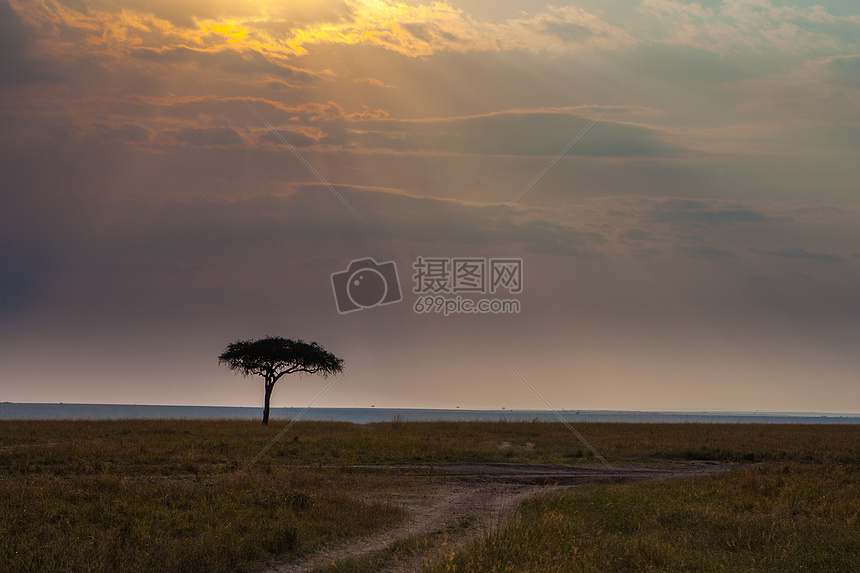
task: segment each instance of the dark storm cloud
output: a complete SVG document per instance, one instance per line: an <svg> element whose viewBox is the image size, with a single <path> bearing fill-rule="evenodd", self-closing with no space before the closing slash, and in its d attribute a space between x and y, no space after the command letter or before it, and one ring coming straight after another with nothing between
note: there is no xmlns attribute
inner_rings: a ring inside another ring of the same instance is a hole
<svg viewBox="0 0 860 573"><path fill-rule="evenodd" d="M159 49L151 48L139 48L131 51L131 56L140 59L165 64L195 63L202 68L215 68L228 73L242 75L270 74L296 82L308 84L314 82L318 79L316 75L304 70L290 66L268 58L256 50L241 50L223 49L215 51L193 49L183 46Z"/></svg>

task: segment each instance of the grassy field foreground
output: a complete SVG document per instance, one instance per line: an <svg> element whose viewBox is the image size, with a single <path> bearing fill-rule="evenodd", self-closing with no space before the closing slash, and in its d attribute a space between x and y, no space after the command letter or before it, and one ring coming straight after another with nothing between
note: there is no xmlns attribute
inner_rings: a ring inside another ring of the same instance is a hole
<svg viewBox="0 0 860 573"><path fill-rule="evenodd" d="M531 572L560 571L591 572L695 571L700 572L860 572L860 468L841 464L786 464L740 468L712 478L617 485L590 485L569 489L563 493L525 501L512 519L497 531L489 533L462 550L441 557L426 569L431 572Z"/></svg>
<svg viewBox="0 0 860 573"><path fill-rule="evenodd" d="M248 470L244 466L282 430L282 421L266 427L250 421L157 421L0 422L0 562L6 571L255 571L329 543L389 527L405 518L402 508L384 502L388 494L422 486L410 468L360 469L350 465L456 461L570 464L595 462L565 426L551 423L463 422L350 424L299 421ZM507 525L456 553L445 553L426 565L429 571L785 571L789 570L860 571L860 426L798 425L612 424L577 424L577 429L613 464L670 463L691 460L737 461L743 465L718 477L696 480L578 487L557 495L526 502Z"/></svg>

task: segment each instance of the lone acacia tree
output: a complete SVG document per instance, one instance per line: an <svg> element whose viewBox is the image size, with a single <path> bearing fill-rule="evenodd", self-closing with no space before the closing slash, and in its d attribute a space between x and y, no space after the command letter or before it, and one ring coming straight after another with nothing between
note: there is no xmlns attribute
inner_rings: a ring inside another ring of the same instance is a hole
<svg viewBox="0 0 860 573"><path fill-rule="evenodd" d="M343 360L323 348L315 342L308 342L278 337L267 337L262 339L238 341L230 344L219 357L219 364L225 364L232 370L239 372L244 376L259 375L265 379L265 400L262 423L267 426L269 417L271 393L276 382L284 375L299 372L312 373L320 373L324 376L343 372Z"/></svg>

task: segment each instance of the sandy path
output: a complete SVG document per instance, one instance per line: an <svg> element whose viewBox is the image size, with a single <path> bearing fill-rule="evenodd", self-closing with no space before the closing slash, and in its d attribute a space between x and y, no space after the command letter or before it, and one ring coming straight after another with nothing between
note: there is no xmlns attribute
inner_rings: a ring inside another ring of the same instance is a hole
<svg viewBox="0 0 860 573"><path fill-rule="evenodd" d="M589 483L616 483L712 475L729 469L729 464L707 463L676 464L657 467L562 466L511 464L456 464L398 465L383 467L419 470L418 474L410 473L421 485L416 490L386 497L386 501L400 505L409 511L410 519L393 529L346 542L279 567L267 573L296 573L310 571L313 567L345 558L365 556L385 548L395 540L429 534L447 529L449 533L449 546L462 544L483 531L497 527L522 499L562 488ZM383 571L414 571L420 563L395 565ZM384 466L366 465L355 468L379 469ZM421 474L420 469L427 469L427 474ZM469 527L457 527L468 522Z"/></svg>

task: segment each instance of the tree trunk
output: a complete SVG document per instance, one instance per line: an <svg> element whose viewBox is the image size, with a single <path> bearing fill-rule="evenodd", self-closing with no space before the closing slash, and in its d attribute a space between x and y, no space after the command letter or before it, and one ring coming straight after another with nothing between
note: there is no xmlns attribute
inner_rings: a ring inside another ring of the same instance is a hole
<svg viewBox="0 0 860 573"><path fill-rule="evenodd" d="M270 402L271 394L275 383L270 384L267 382L265 386L265 396L263 417L262 421L263 425L268 425L269 416L270 410Z"/></svg>

